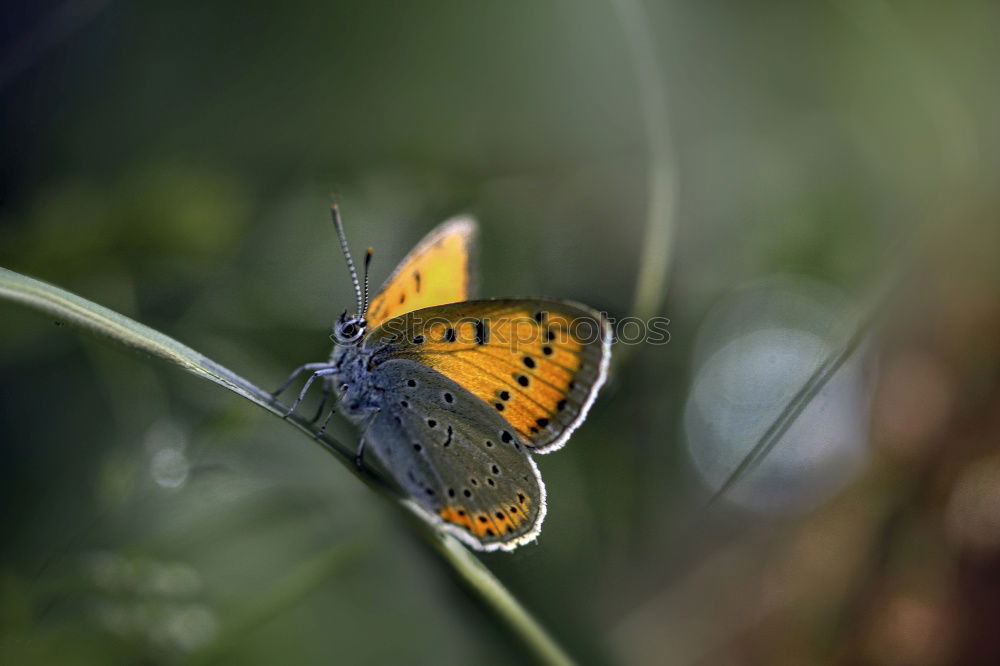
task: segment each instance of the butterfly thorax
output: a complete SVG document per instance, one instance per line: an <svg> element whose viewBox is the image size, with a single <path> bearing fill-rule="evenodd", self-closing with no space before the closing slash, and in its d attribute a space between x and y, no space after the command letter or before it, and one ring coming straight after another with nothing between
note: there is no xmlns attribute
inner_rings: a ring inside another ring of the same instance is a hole
<svg viewBox="0 0 1000 666"><path fill-rule="evenodd" d="M331 362L336 370L332 377L334 391L344 415L355 424L366 423L379 408L379 390L375 385L372 372L375 353L359 344L335 344L331 354Z"/></svg>

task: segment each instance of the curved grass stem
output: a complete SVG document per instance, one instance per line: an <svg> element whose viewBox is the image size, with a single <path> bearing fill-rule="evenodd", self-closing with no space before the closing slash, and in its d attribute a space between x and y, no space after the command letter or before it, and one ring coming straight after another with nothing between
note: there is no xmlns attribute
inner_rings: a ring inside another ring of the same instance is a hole
<svg viewBox="0 0 1000 666"><path fill-rule="evenodd" d="M676 222L677 174L669 128L669 113L666 88L652 34L649 28L649 19L640 0L612 0L633 61L642 118L647 139L649 160L647 217L632 306L632 315L644 319L658 315L663 302L673 251Z"/></svg>

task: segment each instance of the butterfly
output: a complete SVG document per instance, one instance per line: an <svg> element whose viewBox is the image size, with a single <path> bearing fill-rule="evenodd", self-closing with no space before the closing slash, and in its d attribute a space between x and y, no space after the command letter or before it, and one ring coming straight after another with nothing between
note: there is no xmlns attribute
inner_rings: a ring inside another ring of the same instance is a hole
<svg viewBox="0 0 1000 666"><path fill-rule="evenodd" d="M435 228L407 255L369 303L368 273L372 252L366 253L363 288L348 247L338 209L332 206L333 219L355 290L357 310L352 316L342 312L333 329L334 346L328 361L302 365L273 395L281 394L302 372L311 373L286 414L294 413L316 379L324 391L314 422L318 420L332 392L344 416L359 427L361 436L355 462L363 466L365 452L371 452L383 469L438 526L478 550L510 550L537 537L546 512L546 490L532 455L559 450L584 419L606 377L610 356L611 332L607 317L584 306L561 300L529 299L468 300L471 295L471 263L478 226L471 217L456 217ZM320 430L321 434L335 411L331 408Z"/></svg>

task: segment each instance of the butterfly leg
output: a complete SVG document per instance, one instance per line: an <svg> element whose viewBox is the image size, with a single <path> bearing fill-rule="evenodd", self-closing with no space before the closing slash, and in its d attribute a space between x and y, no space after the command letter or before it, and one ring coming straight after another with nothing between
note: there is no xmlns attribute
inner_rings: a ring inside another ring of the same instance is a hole
<svg viewBox="0 0 1000 666"><path fill-rule="evenodd" d="M310 421L310 424L315 424L322 415L330 395L331 389L331 377L323 377L321 399L315 415ZM329 419L329 415L324 422L324 426Z"/></svg>
<svg viewBox="0 0 1000 666"><path fill-rule="evenodd" d="M323 437L325 433L327 426L329 422L332 417L336 412L335 408L331 408L324 419L319 430L317 431L316 436L318 439Z"/></svg>
<svg viewBox="0 0 1000 666"><path fill-rule="evenodd" d="M363 436L360 440L358 447L356 451L355 460L356 465L359 469L363 469L363 456L365 444L365 440Z"/></svg>
<svg viewBox="0 0 1000 666"><path fill-rule="evenodd" d="M380 409L376 409L368 418L365 423L360 428L362 435L357 448L355 458L355 463L359 469L363 469L363 458L366 441L365 435L375 419L381 411Z"/></svg>
<svg viewBox="0 0 1000 666"><path fill-rule="evenodd" d="M329 363L323 362L315 362L302 365L294 370L284 383L271 393L272 397L276 398L280 394L304 371L308 370L313 371L324 368L328 368L331 367Z"/></svg>
<svg viewBox="0 0 1000 666"><path fill-rule="evenodd" d="M317 370L311 374L296 399L287 411L283 418L288 418L297 408L301 404L313 382L318 378L327 376L335 373L336 369L326 364L322 364L321 369Z"/></svg>

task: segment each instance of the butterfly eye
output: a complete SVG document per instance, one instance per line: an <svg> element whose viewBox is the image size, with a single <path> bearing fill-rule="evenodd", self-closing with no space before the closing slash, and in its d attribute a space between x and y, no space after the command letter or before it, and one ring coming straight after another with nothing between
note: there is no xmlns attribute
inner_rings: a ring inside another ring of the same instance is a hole
<svg viewBox="0 0 1000 666"><path fill-rule="evenodd" d="M351 319L339 323L336 332L337 338L343 343L353 342L359 339L364 332L365 325L363 320Z"/></svg>

